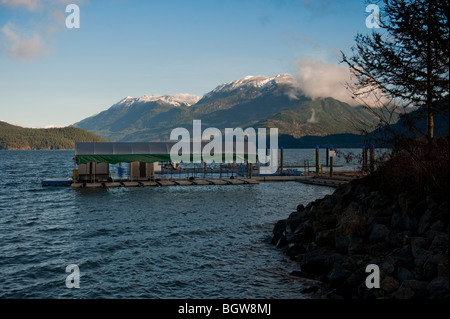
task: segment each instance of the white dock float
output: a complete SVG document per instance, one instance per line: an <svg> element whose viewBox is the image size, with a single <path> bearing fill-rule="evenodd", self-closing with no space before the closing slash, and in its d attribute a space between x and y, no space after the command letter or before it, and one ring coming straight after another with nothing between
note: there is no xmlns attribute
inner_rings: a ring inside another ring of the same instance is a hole
<svg viewBox="0 0 450 319"><path fill-rule="evenodd" d="M193 183L195 185L203 185L201 186L207 185L211 185L211 182L210 182L206 180L194 180Z"/></svg>
<svg viewBox="0 0 450 319"><path fill-rule="evenodd" d="M177 184L173 181L159 181L156 183L160 186L166 187L167 186L173 186Z"/></svg>
<svg viewBox="0 0 450 319"><path fill-rule="evenodd" d="M189 186L193 185L193 182L192 181L184 180L176 180L178 181L174 181L177 185L182 186Z"/></svg>
<svg viewBox="0 0 450 319"><path fill-rule="evenodd" d="M101 183L86 183L85 186L87 188L102 188L103 186L103 184Z"/></svg>
<svg viewBox="0 0 450 319"><path fill-rule="evenodd" d="M122 182L121 184L125 187L138 187L140 186L138 182Z"/></svg>
<svg viewBox="0 0 450 319"><path fill-rule="evenodd" d="M104 187L107 188L115 188L122 187L122 184L118 182L106 182L105 184L104 182Z"/></svg>
<svg viewBox="0 0 450 319"><path fill-rule="evenodd" d="M235 185L241 185L246 184L245 181L238 179L231 179L229 180L230 184Z"/></svg>
<svg viewBox="0 0 450 319"><path fill-rule="evenodd" d="M152 187L183 186L193 186L197 185L201 186L210 185L234 185L255 184L259 184L259 181L255 179L238 178L232 179L227 178L223 179L201 179L189 180L185 179L175 180L144 181L124 181L102 182L92 182L72 183L71 188L106 188L133 187Z"/></svg>
<svg viewBox="0 0 450 319"><path fill-rule="evenodd" d="M209 182L214 185L229 185L230 183L229 184L228 180L219 179L215 179L213 180L206 180Z"/></svg>
<svg viewBox="0 0 450 319"><path fill-rule="evenodd" d="M143 181L139 183L144 187L154 187L158 186L157 182L151 181Z"/></svg>
<svg viewBox="0 0 450 319"><path fill-rule="evenodd" d="M259 184L259 181L252 179L240 179L246 183L244 184Z"/></svg>

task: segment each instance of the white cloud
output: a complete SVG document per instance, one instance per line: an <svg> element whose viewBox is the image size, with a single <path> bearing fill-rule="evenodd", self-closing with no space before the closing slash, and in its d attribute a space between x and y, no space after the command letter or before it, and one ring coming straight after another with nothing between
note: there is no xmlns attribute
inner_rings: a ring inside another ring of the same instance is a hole
<svg viewBox="0 0 450 319"><path fill-rule="evenodd" d="M19 27L9 22L0 27L0 43L10 56L15 59L21 61L27 61L45 52L49 51L47 47L49 43L53 42L54 38L58 31L65 30L65 5L72 3L88 3L88 0L0 0L0 8L5 7L9 8L12 12L16 12L26 10L31 12L29 20L24 22Z"/></svg>
<svg viewBox="0 0 450 319"><path fill-rule="evenodd" d="M39 0L1 0L1 3L9 7L18 7L22 6L26 7L29 11L35 11L39 6L41 1Z"/></svg>
<svg viewBox="0 0 450 319"><path fill-rule="evenodd" d="M358 88L354 87L355 80L351 75L349 68L335 64L322 62L314 59L309 58L294 62L297 68L296 81L296 85L298 90L306 96L312 99L331 97L338 100L353 106L364 105L377 108L396 105L401 106L405 105L401 101L393 100L387 97L380 89L372 87ZM310 120L315 120L314 113ZM359 95L353 99L354 93Z"/></svg>
<svg viewBox="0 0 450 319"><path fill-rule="evenodd" d="M73 3L81 3L86 1L78 0L47 0L43 4L44 0L0 0L0 3L10 8L18 8L23 7L30 11L36 11L40 9L44 9L50 7L59 7L57 6Z"/></svg>
<svg viewBox="0 0 450 319"><path fill-rule="evenodd" d="M10 56L20 61L25 61L31 59L37 55L46 52L45 47L43 42L39 34L35 32L31 35L25 36L17 32L14 27L10 22L1 28L1 32L6 40L3 42L3 46Z"/></svg>
<svg viewBox="0 0 450 319"><path fill-rule="evenodd" d="M357 104L354 99L351 98L350 93L346 88L346 84L350 82L350 73L348 68L334 64L323 62L309 58L299 61L294 62L297 68L296 80L297 79L299 89L301 90L304 95L313 99L327 97L332 97L336 99L353 105Z"/></svg>

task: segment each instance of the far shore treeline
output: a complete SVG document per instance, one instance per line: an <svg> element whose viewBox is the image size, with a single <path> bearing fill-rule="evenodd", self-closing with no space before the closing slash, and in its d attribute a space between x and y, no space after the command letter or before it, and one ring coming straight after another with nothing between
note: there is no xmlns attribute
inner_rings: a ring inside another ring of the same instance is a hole
<svg viewBox="0 0 450 319"><path fill-rule="evenodd" d="M33 150L40 149L44 150L57 149L74 149L75 142L108 142L106 140L82 129L74 127L52 128L25 128L13 125L0 121L0 150Z"/></svg>

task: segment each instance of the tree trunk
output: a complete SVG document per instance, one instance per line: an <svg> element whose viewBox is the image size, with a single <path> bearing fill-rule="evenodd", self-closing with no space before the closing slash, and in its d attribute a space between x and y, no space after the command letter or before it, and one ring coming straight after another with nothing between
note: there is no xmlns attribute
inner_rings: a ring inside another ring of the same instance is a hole
<svg viewBox="0 0 450 319"><path fill-rule="evenodd" d="M427 81L426 88L427 94L426 101L428 117L428 132L427 137L430 142L433 140L434 134L434 130L433 103L433 92L434 90L432 77L433 63L432 59L433 55L432 44L432 40L431 36L433 31L429 29L433 27L432 26L431 15L433 11L433 4L431 0L428 8L427 21L428 26L427 49Z"/></svg>

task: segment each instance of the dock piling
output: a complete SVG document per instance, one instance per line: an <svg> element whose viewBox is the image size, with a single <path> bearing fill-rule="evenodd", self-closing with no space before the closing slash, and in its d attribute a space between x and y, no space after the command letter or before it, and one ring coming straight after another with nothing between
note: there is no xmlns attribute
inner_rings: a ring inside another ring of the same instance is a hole
<svg viewBox="0 0 450 319"><path fill-rule="evenodd" d="M375 156L375 149L374 145L371 145L370 148L370 173L373 173L374 172Z"/></svg>
<svg viewBox="0 0 450 319"><path fill-rule="evenodd" d="M316 166L316 176L320 175L319 174L319 147L317 144L316 149L316 158L315 162Z"/></svg>
<svg viewBox="0 0 450 319"><path fill-rule="evenodd" d="M363 146L362 155L362 170L363 172L367 172L368 171L367 158L367 149L365 145Z"/></svg>
<svg viewBox="0 0 450 319"><path fill-rule="evenodd" d="M330 177L334 176L333 175L333 165L334 153L333 156L330 156ZM333 151L333 146L332 147L331 145L330 150Z"/></svg>

